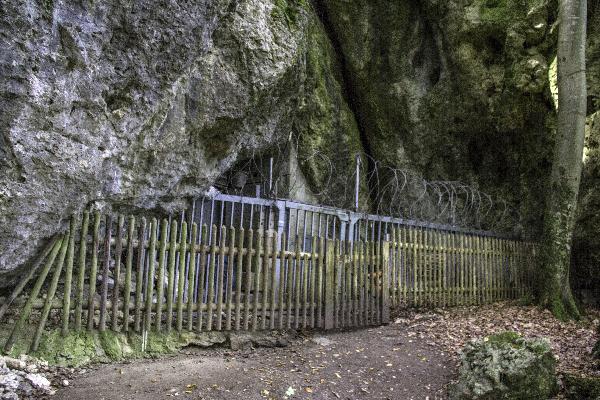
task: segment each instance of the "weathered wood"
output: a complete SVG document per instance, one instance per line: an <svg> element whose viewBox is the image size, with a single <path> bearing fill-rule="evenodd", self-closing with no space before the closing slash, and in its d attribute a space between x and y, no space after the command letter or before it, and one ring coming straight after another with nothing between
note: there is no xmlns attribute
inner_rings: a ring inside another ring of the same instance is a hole
<svg viewBox="0 0 600 400"><path fill-rule="evenodd" d="M106 330L106 321L107 307L106 307L108 292L108 276L111 260L111 249L112 227L112 216L107 214L106 221L104 247L104 258L101 289L101 302L100 309L99 330L101 332Z"/></svg>
<svg viewBox="0 0 600 400"><path fill-rule="evenodd" d="M145 291L145 312L144 331L149 332L152 325L152 308L154 292L155 263L156 259L156 246L158 223L156 218L153 218L150 223L150 239L148 255L148 268ZM156 327L160 326L161 321L156 320ZM162 285L161 281L158 285Z"/></svg>
<svg viewBox="0 0 600 400"><path fill-rule="evenodd" d="M243 269L243 258L242 251L244 247L244 242L245 232L243 228L240 228L238 242L238 251L236 262L236 283L235 306L235 331L240 330L241 312L241 297L242 291Z"/></svg>
<svg viewBox="0 0 600 400"><path fill-rule="evenodd" d="M262 289L261 294L261 314L260 329L265 331L267 324L266 326L267 308L267 303L269 291L269 280L270 268L272 236L272 231L267 229L264 234L263 252L262 265L262 280L261 285Z"/></svg>
<svg viewBox="0 0 600 400"><path fill-rule="evenodd" d="M276 232L272 235L271 250L270 277L270 294L269 303L272 305L276 303L277 283L277 258L278 254L277 249L277 234ZM271 307L270 311L270 320L269 328L274 331L275 327L275 307Z"/></svg>
<svg viewBox="0 0 600 400"><path fill-rule="evenodd" d="M339 243L338 241L327 240L325 262L325 284L324 291L325 289L324 298L325 302L324 311L324 329L328 330L334 328L334 314L335 312L334 307L335 283L334 279L335 275L335 254L338 249Z"/></svg>
<svg viewBox="0 0 600 400"><path fill-rule="evenodd" d="M346 248L346 253L344 265L345 277L344 281L345 289L345 295L344 302L346 309L344 320L345 322L345 326L351 326L352 306L352 254L353 244L348 240Z"/></svg>
<svg viewBox="0 0 600 400"><path fill-rule="evenodd" d="M300 327L300 305L302 268L301 265L300 238L299 235L296 235L295 248L295 253L294 260L295 258L294 279L294 328L297 329Z"/></svg>
<svg viewBox="0 0 600 400"><path fill-rule="evenodd" d="M139 228L139 232L137 254L137 263L135 297L134 325L134 329L137 333L141 331L141 323L142 293L144 271L145 249L144 243L146 236L146 220L143 216Z"/></svg>
<svg viewBox="0 0 600 400"><path fill-rule="evenodd" d="M92 330L94 326L94 311L93 304L96 291L98 257L99 235L99 228L101 217L100 211L96 211L94 215L93 235L92 256L89 281L88 304L88 310L87 327L88 331Z"/></svg>
<svg viewBox="0 0 600 400"><path fill-rule="evenodd" d="M206 224L203 223L201 233L201 243L199 261L199 269L198 292L198 300L197 300L199 307L196 332L201 332L203 328L203 308L201 307L204 303L206 282L207 249L206 245L208 241L208 228Z"/></svg>
<svg viewBox="0 0 600 400"><path fill-rule="evenodd" d="M35 284L30 293L26 303L19 314L19 318L14 326L12 331L3 348L5 353L9 353L11 350L23 326L28 319L32 310L34 302L35 302L50 270L56 258L64 240L67 240L65 235L61 235L55 243L45 263Z"/></svg>
<svg viewBox="0 0 600 400"><path fill-rule="evenodd" d="M305 253L302 259L302 327L307 329L308 323L308 279L309 261L308 254Z"/></svg>
<svg viewBox="0 0 600 400"><path fill-rule="evenodd" d="M386 324L389 323L390 312L389 289L389 278L390 256L390 242L384 241L381 247L381 275L382 279L381 284L381 294L380 323Z"/></svg>
<svg viewBox="0 0 600 400"><path fill-rule="evenodd" d="M284 327L284 298L285 294L286 262L286 252L287 242L286 233L282 231L281 238L281 245L279 259L280 259L279 276L279 282L278 301L279 307L278 322L278 326L281 331Z"/></svg>
<svg viewBox="0 0 600 400"><path fill-rule="evenodd" d="M61 335L66 336L68 333L70 316L72 283L72 276L74 261L75 234L76 228L76 220L74 216L70 218L69 238L66 256L65 279L64 283L63 306Z"/></svg>
<svg viewBox="0 0 600 400"><path fill-rule="evenodd" d="M135 223L135 217L130 216L128 222L127 246L127 250L125 268L125 274L123 308L123 321L122 328L124 332L129 332L129 316L130 310L131 288L132 267L133 263L134 245Z"/></svg>
<svg viewBox="0 0 600 400"><path fill-rule="evenodd" d="M225 226L221 226L221 236L219 246L219 252L217 282L216 300L217 304L216 315L217 316L216 323L216 330L221 332L222 328L222 323L224 288L224 279L225 257L225 246L227 242L227 230Z"/></svg>
<svg viewBox="0 0 600 400"><path fill-rule="evenodd" d="M41 337L43 333L50 311L51 306L54 298L62 270L65 262L65 258L68 247L69 237L75 233L71 231L68 231L63 240L61 246L58 260L49 286L44 305L33 340L28 351L31 353L37 351Z"/></svg>
<svg viewBox="0 0 600 400"><path fill-rule="evenodd" d="M322 236L319 239L319 257L317 261L316 280L316 288L317 318L316 325L320 328L324 328L323 321L323 302L324 298L323 293L323 283L325 264L325 240Z"/></svg>
<svg viewBox="0 0 600 400"><path fill-rule="evenodd" d="M359 243L355 242L352 248L352 259L351 263L352 273L352 287L351 291L352 303L352 326L358 326L359 324L360 313L359 308L360 308L359 303L359 279L358 281L359 266L358 253Z"/></svg>
<svg viewBox="0 0 600 400"><path fill-rule="evenodd" d="M165 217L161 222L160 235L160 240L158 260L157 282L156 323L156 328L157 332L161 332L162 328L162 313L164 298L164 289L165 271L166 255L168 239L168 234L169 222Z"/></svg>
<svg viewBox="0 0 600 400"><path fill-rule="evenodd" d="M245 270L244 301L244 330L248 330L249 326L250 318L250 296L252 285L252 266L253 260L252 253L254 242L254 233L252 229L248 229L248 250L246 256Z"/></svg>
<svg viewBox="0 0 600 400"><path fill-rule="evenodd" d="M84 210L80 234L78 262L77 288L75 314L75 330L80 330L82 326L82 320L84 297L83 298L84 292L85 276L86 266L87 244L87 239L89 224L89 210Z"/></svg>
<svg viewBox="0 0 600 400"><path fill-rule="evenodd" d="M253 298L252 321L252 331L257 331L258 327L258 319L259 299L261 279L263 257L263 240L264 232L260 230L257 236L257 242L255 255L254 260L254 281Z"/></svg>
<svg viewBox="0 0 600 400"><path fill-rule="evenodd" d="M168 273L166 302L167 306L166 317L166 329L167 333L171 332L173 319L173 306L175 286L175 273L177 250L176 252L177 243L178 223L174 218L171 222L170 231L170 239L168 257ZM158 282L159 285L164 285L164 282ZM157 327L161 322L162 321L157 321Z"/></svg>
<svg viewBox="0 0 600 400"><path fill-rule="evenodd" d="M234 264L236 248L236 230L232 227L230 227L229 232L229 248L227 268L227 277L226 300L226 317L225 330L232 330L232 319L233 297L233 293L234 289L233 285L234 273Z"/></svg>
<svg viewBox="0 0 600 400"><path fill-rule="evenodd" d="M117 224L117 238L115 249L115 257L114 259L115 263L113 273L113 282L112 303L111 307L112 313L111 328L114 332L118 330L118 306L120 297L121 265L122 252L123 238L122 233L124 225L124 216L120 214Z"/></svg>
<svg viewBox="0 0 600 400"><path fill-rule="evenodd" d="M213 327L213 315L214 317L213 307L215 304L215 279L216 257L218 249L217 242L217 229L216 225L212 225L212 229L209 265L208 282L208 288L207 303L208 307L207 312L207 320L206 331L212 331Z"/></svg>
<svg viewBox="0 0 600 400"><path fill-rule="evenodd" d="M287 302L287 328L290 329L292 328L292 304L294 298L293 293L295 279L294 278L294 260L291 255L287 255L286 281L287 280L286 288Z"/></svg>
<svg viewBox="0 0 600 400"><path fill-rule="evenodd" d="M196 246L198 238L198 225L194 222L191 227L192 229L190 246L190 250L188 270L188 281L187 304L187 330L191 333L193 330L193 318L194 296L196 292L196 267L197 263Z"/></svg>
<svg viewBox="0 0 600 400"><path fill-rule="evenodd" d="M54 247L60 235L54 235L46 245L43 249L41 253L38 255L25 276L20 280L4 303L0 307L0 321L4 315L13 302L17 299L27 284L35 274L43 262L50 253Z"/></svg>
<svg viewBox="0 0 600 400"><path fill-rule="evenodd" d="M362 326L366 325L366 314L367 310L366 305L366 287L365 258L365 244L362 240L358 242L357 241L356 246L358 246L358 273L359 301L359 325Z"/></svg>
<svg viewBox="0 0 600 400"><path fill-rule="evenodd" d="M183 221L181 224L181 240L179 246L179 254L177 298L177 313L176 328L179 333L183 330L183 306L185 283L185 271L187 247L187 222Z"/></svg>

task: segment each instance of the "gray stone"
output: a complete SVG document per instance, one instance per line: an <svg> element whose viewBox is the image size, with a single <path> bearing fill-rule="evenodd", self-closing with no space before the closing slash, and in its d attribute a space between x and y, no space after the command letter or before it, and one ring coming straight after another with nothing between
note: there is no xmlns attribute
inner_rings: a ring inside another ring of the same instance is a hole
<svg viewBox="0 0 600 400"><path fill-rule="evenodd" d="M556 361L553 355L548 341L544 339L526 339L513 332L506 332L467 344L461 354L461 362L458 381L450 387L449 396L451 400L497 399L516 400L546 400L556 393L557 387L555 372Z"/></svg>
<svg viewBox="0 0 600 400"><path fill-rule="evenodd" d="M261 0L172 2L139 0L132 3L107 0L88 2L30 2L18 0L3 4L0 16L0 35L9 39L2 47L0 58L0 248L0 272L15 269L31 257L51 235L65 227L68 216L92 203L101 208L128 211L147 209L171 210L183 207L183 197L201 193L243 153L249 154L289 134L292 121L288 114L296 108L300 67L306 11L298 8L294 24L288 24L273 11L278 2ZM0 280L0 285L12 285L11 274Z"/></svg>

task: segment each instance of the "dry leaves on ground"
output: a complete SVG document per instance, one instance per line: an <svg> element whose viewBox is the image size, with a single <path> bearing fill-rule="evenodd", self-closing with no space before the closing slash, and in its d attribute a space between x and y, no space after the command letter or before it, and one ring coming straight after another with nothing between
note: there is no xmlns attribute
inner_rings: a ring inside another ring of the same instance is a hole
<svg viewBox="0 0 600 400"><path fill-rule="evenodd" d="M555 354L558 358L558 372L576 372L582 374L600 376L600 372L591 357L591 351L598 338L597 330L600 318L600 312L596 310L588 310L586 318L579 322L573 321L563 322L556 319L549 311L531 306L521 306L513 303L506 302L489 305L457 308L427 312L404 311L394 322L404 325L416 336L429 341L430 345L441 348L457 358L460 349L470 340L484 337L494 333L506 331L515 331L526 337L545 337L549 339Z"/></svg>

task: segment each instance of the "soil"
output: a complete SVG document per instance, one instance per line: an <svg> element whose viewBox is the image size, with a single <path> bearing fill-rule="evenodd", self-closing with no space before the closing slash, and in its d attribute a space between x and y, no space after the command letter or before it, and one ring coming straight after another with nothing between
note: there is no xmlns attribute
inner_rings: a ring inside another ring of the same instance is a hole
<svg viewBox="0 0 600 400"><path fill-rule="evenodd" d="M419 312L406 311L394 318L389 326L341 332L305 333L285 348L260 348L242 351L233 351L221 348L208 349L186 348L177 356L154 360L141 360L128 363L95 366L69 380L69 386L61 388L53 399L164 399L172 397L195 399L419 399L445 399L448 385L457 376L458 352L469 340L508 330L515 331L530 337L542 336L548 338L559 361L557 368L559 378L565 373L600 376L598 364L589 354L598 337L597 329L600 324L600 311L589 310L584 321L559 322L548 312L535 307L526 307L513 303L499 303L491 305Z"/></svg>
<svg viewBox="0 0 600 400"><path fill-rule="evenodd" d="M69 386L60 390L52 399L142 399L146 400L176 397L195 399L358 399L442 399L455 369L455 363L450 356L426 341L409 336L400 323L379 328L311 335L295 340L286 348L264 348L234 352L223 349L206 350L187 348L178 356L156 360L142 360L124 364L101 366L74 379Z"/></svg>

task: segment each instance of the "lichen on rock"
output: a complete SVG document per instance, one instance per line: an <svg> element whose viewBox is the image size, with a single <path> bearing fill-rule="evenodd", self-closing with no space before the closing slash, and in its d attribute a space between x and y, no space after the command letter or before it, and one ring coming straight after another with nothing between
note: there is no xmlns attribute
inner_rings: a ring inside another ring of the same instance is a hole
<svg viewBox="0 0 600 400"><path fill-rule="evenodd" d="M461 363L458 382L452 385L449 391L449 398L453 400L497 399L524 400L548 400L558 389L555 373L556 362L548 341L543 339L532 339L524 338L513 332L506 332L487 337L467 344L461 353Z"/></svg>

